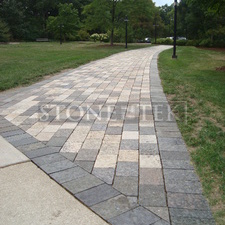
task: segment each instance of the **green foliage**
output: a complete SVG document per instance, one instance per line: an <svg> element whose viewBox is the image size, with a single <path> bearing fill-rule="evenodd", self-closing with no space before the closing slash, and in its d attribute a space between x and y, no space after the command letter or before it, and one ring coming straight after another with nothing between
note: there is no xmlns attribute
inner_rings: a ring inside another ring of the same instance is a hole
<svg viewBox="0 0 225 225"><path fill-rule="evenodd" d="M99 34L95 33L90 36L91 40L95 41L94 42L98 41L103 42L109 42L109 35L107 33L103 34Z"/></svg>
<svg viewBox="0 0 225 225"><path fill-rule="evenodd" d="M91 40L93 40L95 42L100 39L100 38L99 34L95 33L90 36Z"/></svg>
<svg viewBox="0 0 225 225"><path fill-rule="evenodd" d="M107 32L108 29L110 29L110 24L111 26L110 19L111 19L110 12L111 8L109 4L109 1L105 0L93 0L90 4L85 6L84 9L83 14L85 17L85 28L90 31L96 31L103 32Z"/></svg>
<svg viewBox="0 0 225 225"><path fill-rule="evenodd" d="M27 23L25 19L25 8L24 10L23 5L20 1L14 0L3 0L1 4L0 10L0 14L3 21L7 23L10 29L13 39L19 40L24 39L27 31L26 29L27 25Z"/></svg>
<svg viewBox="0 0 225 225"><path fill-rule="evenodd" d="M219 40L214 41L213 45L214 47L225 48L225 40L223 39Z"/></svg>
<svg viewBox="0 0 225 225"><path fill-rule="evenodd" d="M146 0L132 1L126 0L128 1L123 1L124 12L127 14L129 21L128 23L130 27L129 34L129 36L132 35L132 39L135 40L141 40L147 37L149 37L153 36L154 32L154 28L153 24L157 24L157 32L159 36L160 34L160 30L163 25L158 11L151 0Z"/></svg>
<svg viewBox="0 0 225 225"><path fill-rule="evenodd" d="M112 45L113 41L120 42L125 40L125 21L126 15L128 18L128 37L130 42L139 39L143 39L152 35L153 31L153 21L156 10L152 0L141 0L137 1L131 0L125 0L121 1L115 0L93 0L93 2L85 7L83 13L86 18L85 21L85 25L86 29L92 33L105 33L107 32L111 40ZM157 17L160 23L160 17Z"/></svg>
<svg viewBox="0 0 225 225"><path fill-rule="evenodd" d="M159 38L161 39L157 39L157 44L168 45L172 45L173 44L173 40L169 38Z"/></svg>
<svg viewBox="0 0 225 225"><path fill-rule="evenodd" d="M186 46L187 40L177 40L176 43L178 46Z"/></svg>
<svg viewBox="0 0 225 225"><path fill-rule="evenodd" d="M212 47L212 45L213 45L211 40L209 39L204 39L200 41L199 46L202 47Z"/></svg>
<svg viewBox="0 0 225 225"><path fill-rule="evenodd" d="M173 15L174 17L173 5L170 5L170 6L166 4L166 5L159 7L159 13L161 18L164 25L162 32L162 37L171 37L173 32Z"/></svg>
<svg viewBox="0 0 225 225"><path fill-rule="evenodd" d="M59 39L60 33L59 25L63 22L64 26L62 30L64 40L89 40L88 34L100 33L107 33L111 40L112 45L114 41L119 42L125 42L125 24L124 19L128 16L128 42L134 42L148 37L152 38L156 34L157 38L161 37L163 38L173 36L174 23L173 19L174 13L174 9L173 4L156 7L152 0L58 0L0 0L0 17L8 26L10 30L12 40L30 40L34 41L36 38L45 37ZM225 0L181 0L178 5L178 13L177 36L181 36L191 40L201 40L210 39L213 46L223 47L225 42L225 22L224 18L225 6ZM59 6L65 4L70 5L71 8L64 9L65 13L63 14ZM76 12L71 12L76 9ZM74 26L71 25L74 21Z"/></svg>
<svg viewBox="0 0 225 225"><path fill-rule="evenodd" d="M99 34L99 38L100 42L108 42L109 41L109 37L107 33L105 34Z"/></svg>
<svg viewBox="0 0 225 225"><path fill-rule="evenodd" d="M52 17L54 16L50 16L47 21L47 27L50 33L53 34L53 35L55 39L59 39L61 34L64 40L75 40L76 38L77 32L79 28L80 20L79 22L78 11L75 9L74 9L72 4L68 4L66 3L64 4L59 4L59 12L58 16Z"/></svg>
<svg viewBox="0 0 225 225"><path fill-rule="evenodd" d="M223 14L221 10L223 8L225 12L225 0L201 0L203 1L195 0L181 0L178 9L178 35L185 36L189 39L201 40L201 46L214 46L214 42L224 40L225 32L225 22L223 18Z"/></svg>
<svg viewBox="0 0 225 225"><path fill-rule="evenodd" d="M10 33L8 25L0 19L0 42L8 42L10 39Z"/></svg>
<svg viewBox="0 0 225 225"><path fill-rule="evenodd" d="M187 40L186 46L197 46L195 47L199 46L199 41L195 40Z"/></svg>
<svg viewBox="0 0 225 225"><path fill-rule="evenodd" d="M90 34L85 30L82 29L78 31L78 39L81 41L86 41L90 40Z"/></svg>

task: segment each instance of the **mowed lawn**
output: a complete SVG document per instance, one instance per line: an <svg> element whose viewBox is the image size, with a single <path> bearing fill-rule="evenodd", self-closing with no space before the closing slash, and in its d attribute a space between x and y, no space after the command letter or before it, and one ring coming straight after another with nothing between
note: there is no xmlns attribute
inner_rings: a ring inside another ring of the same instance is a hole
<svg viewBox="0 0 225 225"><path fill-rule="evenodd" d="M41 43L37 43L24 43L14 44L0 45L0 91L23 85L26 85L39 80L44 76L51 74L70 68L75 68L81 65L97 59L103 58L122 51L126 51L125 46L122 44L112 47L108 44L103 43L83 42L73 42L60 44L56 42ZM129 44L128 50L151 46L148 44Z"/></svg>
<svg viewBox="0 0 225 225"><path fill-rule="evenodd" d="M225 70L221 68L225 67L225 52L219 52L210 50L200 49L193 47L178 47L177 54L179 59L175 60L171 60L172 50L168 50L160 54L159 61L160 75L164 90L175 114L177 115L179 128L191 154L193 162L203 184L204 193L208 198L213 211L217 224L221 225L225 225ZM187 103L187 114L184 106L183 101Z"/></svg>

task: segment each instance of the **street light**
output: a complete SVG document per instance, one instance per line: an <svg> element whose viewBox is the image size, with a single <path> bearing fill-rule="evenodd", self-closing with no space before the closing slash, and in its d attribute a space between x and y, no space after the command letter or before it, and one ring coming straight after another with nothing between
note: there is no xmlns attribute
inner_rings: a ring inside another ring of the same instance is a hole
<svg viewBox="0 0 225 225"><path fill-rule="evenodd" d="M128 21L129 21L127 17L127 15L124 20L126 25L125 29L126 31L126 35L125 36L126 40L124 41L126 41L126 45L125 47L127 50L127 43L128 33L127 35L128 31L127 33Z"/></svg>
<svg viewBox="0 0 225 225"><path fill-rule="evenodd" d="M177 59L176 50L176 37L177 39L176 35L177 36L176 32L177 28L177 0L174 0L174 40L173 53L172 57L173 59Z"/></svg>
<svg viewBox="0 0 225 225"><path fill-rule="evenodd" d="M65 26L62 24L59 25L60 31L60 45L62 45L62 28Z"/></svg>

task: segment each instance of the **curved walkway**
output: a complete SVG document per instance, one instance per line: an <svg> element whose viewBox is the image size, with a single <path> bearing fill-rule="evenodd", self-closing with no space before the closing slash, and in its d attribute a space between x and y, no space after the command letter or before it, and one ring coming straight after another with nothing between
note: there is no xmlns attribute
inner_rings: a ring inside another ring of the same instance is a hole
<svg viewBox="0 0 225 225"><path fill-rule="evenodd" d="M200 183L190 162L189 155L161 86L157 66L158 53L170 47L158 46L145 49L135 50L121 53L88 64L25 88L5 92L0 94L0 135L23 153L52 178L107 222L114 225L161 225L175 225L214 224L208 204L203 196Z"/></svg>

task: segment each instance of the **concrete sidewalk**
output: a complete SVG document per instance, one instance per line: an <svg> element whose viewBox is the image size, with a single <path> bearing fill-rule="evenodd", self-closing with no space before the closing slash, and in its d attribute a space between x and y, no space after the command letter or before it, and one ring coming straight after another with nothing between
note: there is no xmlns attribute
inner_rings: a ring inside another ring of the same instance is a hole
<svg viewBox="0 0 225 225"><path fill-rule="evenodd" d="M3 225L41 225L53 224L58 225L66 224L93 225L103 225L108 224L82 204L37 167L26 157L7 142L0 136L0 161L1 165L7 165L7 167L1 167L0 170L0 224Z"/></svg>

